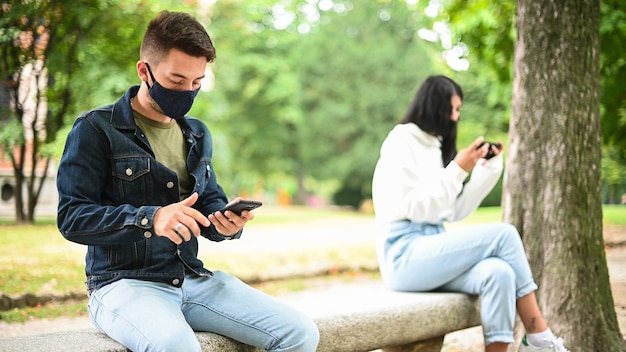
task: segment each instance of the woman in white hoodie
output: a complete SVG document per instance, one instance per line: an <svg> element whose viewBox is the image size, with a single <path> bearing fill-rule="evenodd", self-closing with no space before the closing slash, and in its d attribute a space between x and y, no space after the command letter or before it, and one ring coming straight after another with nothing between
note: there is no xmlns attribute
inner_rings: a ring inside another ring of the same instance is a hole
<svg viewBox="0 0 626 352"><path fill-rule="evenodd" d="M514 342L513 332L516 310L523 322L527 332L519 351L567 352L561 340L552 334L538 307L534 291L538 288L532 275L519 234L513 226L503 223L486 224L449 231L444 230L443 223L461 220L473 212L496 184L503 171L502 145L483 144L483 137L478 138L466 148L456 152L456 133L463 97L462 88L446 76L431 76L420 86L404 118L392 129L383 143L373 179L373 199L379 231L377 251L382 278L392 289L400 291L443 291L462 292L481 296L481 316L487 352L507 351L509 344ZM471 178L465 182L471 171Z"/></svg>

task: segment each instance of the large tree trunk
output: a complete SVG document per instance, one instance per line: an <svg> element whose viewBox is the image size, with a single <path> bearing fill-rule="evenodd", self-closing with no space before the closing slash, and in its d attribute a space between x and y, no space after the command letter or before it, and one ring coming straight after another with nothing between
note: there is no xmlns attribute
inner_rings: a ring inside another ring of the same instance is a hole
<svg viewBox="0 0 626 352"><path fill-rule="evenodd" d="M514 86L503 206L505 221L514 224L521 232L539 289L537 293L540 306L553 331L563 338L572 351L625 351L626 347L619 329L611 291L602 235L600 93L600 36L599 32L600 12L599 0L518 0L517 5Z"/></svg>

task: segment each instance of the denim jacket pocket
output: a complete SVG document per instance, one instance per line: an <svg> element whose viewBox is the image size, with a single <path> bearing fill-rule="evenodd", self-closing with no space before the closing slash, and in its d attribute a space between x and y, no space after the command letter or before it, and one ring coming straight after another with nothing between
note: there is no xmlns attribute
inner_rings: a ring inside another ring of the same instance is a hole
<svg viewBox="0 0 626 352"><path fill-rule="evenodd" d="M141 155L133 156L117 157L113 159L113 176L120 179L128 181L133 181L142 176L150 172L150 157Z"/></svg>
<svg viewBox="0 0 626 352"><path fill-rule="evenodd" d="M149 178L143 176L148 175L151 171L151 157L144 155L137 155L135 156L130 156L116 157L112 159L112 173L114 181L113 189L114 189L113 195L118 203L123 203L132 201L133 203L138 201L145 202L147 190L151 187Z"/></svg>

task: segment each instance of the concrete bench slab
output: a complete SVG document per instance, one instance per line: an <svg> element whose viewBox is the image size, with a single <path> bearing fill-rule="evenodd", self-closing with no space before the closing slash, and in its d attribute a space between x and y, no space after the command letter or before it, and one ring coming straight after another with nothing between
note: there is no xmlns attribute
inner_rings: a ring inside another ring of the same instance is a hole
<svg viewBox="0 0 626 352"><path fill-rule="evenodd" d="M368 282L364 283L344 284L322 289L293 294L281 295L280 299L306 313L316 321L320 331L319 352L364 352L379 349L398 352L409 351L440 351L444 336L448 333L480 325L479 298L457 293L411 293L395 292L385 288L381 282ZM110 352L127 351L124 347L93 328L63 332L0 339L0 351L21 351L25 352L44 351L73 352L78 351ZM196 333L204 351L235 352L252 352L263 351L215 334Z"/></svg>

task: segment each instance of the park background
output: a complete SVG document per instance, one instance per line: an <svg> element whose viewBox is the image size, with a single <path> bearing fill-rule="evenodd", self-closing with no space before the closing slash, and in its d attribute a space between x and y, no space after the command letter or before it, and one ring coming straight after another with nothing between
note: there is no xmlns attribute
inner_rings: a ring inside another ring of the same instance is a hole
<svg viewBox="0 0 626 352"><path fill-rule="evenodd" d="M190 114L204 120L213 133L215 147L214 164L219 180L228 194L260 199L269 204L328 205L359 207L371 197L371 180L380 145L390 129L402 117L418 85L430 74L447 74L461 84L465 94L457 145L462 148L481 135L492 141L502 140L506 146L511 112L514 1L445 2L435 1L262 1L40 1L16 2L1 20L4 61L0 66L4 80L0 86L0 147L3 151L0 166L0 213L26 223L34 222L38 207L55 208L55 167L73 120L83 111L116 101L130 85L140 84L135 69L140 41L147 21L162 9L190 11L205 24L217 48L217 60L208 67L206 80ZM622 203L626 189L626 65L623 54L626 50L625 5L620 1L602 1L601 33L602 101L602 201L608 204ZM482 204L490 206L501 204L502 181ZM25 48L17 51L16 41Z"/></svg>
<svg viewBox="0 0 626 352"><path fill-rule="evenodd" d="M330 217L347 212L371 220L371 177L383 138L404 113L419 83L430 74L446 74L461 84L465 93L458 142L460 149L480 135L507 143L511 112L515 1L335 1L329 0L285 1L99 1L20 1L2 4L0 43L3 51L0 141L3 152L0 211L4 227L0 237L5 257L0 289L7 294L41 297L42 291L70 299L84 280L80 261L63 262L56 254L64 254L65 244L55 228L55 166L74 118L85 110L115 101L129 86L139 83L135 72L139 43L147 21L162 9L190 11L206 25L217 49L217 60L208 67L207 78L190 114L203 120L213 132L215 148L214 163L218 179L230 196L240 195L267 203L256 222L262 223L265 209L278 209L283 216L298 214L295 222L285 222L285 226L298 226L317 216ZM601 37L602 197L605 224L623 225L626 184L626 150L625 87L626 6L620 1L601 1ZM335 263L319 273L359 272L341 269L344 261L359 267L361 260L371 261L371 247L357 249L353 258L348 251L331 252L326 263ZM230 262L213 262L254 282L268 281L269 267L234 259ZM483 221L501 220L502 183L498 184L477 214L490 213ZM39 314L56 314L35 299L35 307L1 312L3 319L28 319ZM265 265L283 267L285 256L262 256L279 260ZM82 303L60 309L81 312ZM41 266L33 265L33 256L44 260ZM256 273L236 271L253 267ZM311 266L304 258L300 263L303 268ZM45 262L48 252L57 253ZM282 221L268 215L269 221Z"/></svg>

